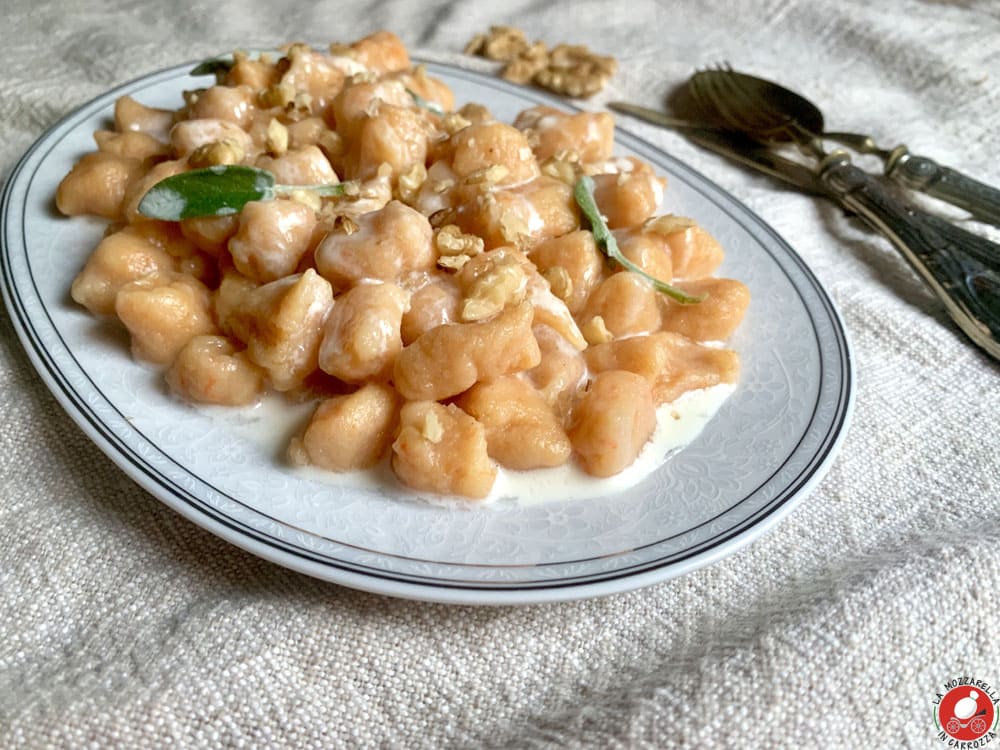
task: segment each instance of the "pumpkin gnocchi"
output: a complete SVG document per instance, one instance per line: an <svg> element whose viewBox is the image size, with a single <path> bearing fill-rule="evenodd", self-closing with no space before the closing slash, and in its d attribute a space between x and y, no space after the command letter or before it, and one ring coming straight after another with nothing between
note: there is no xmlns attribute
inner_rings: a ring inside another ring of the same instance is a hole
<svg viewBox="0 0 1000 750"><path fill-rule="evenodd" d="M385 31L322 51L291 43L278 56L235 53L231 63L214 64L216 82L186 95L176 111L152 108L125 96L115 106L115 129L95 132L96 149L83 156L59 185L55 204L64 215L94 215L114 222L72 284L71 297L94 315L115 316L131 336L133 356L161 367L171 391L186 401L240 407L263 397L316 400L315 411L287 448L288 461L334 472L363 471L380 462L390 464L401 484L418 492L486 498L499 473L575 464L596 478L616 475L635 461L655 430L658 407L688 392L739 379L739 356L720 344L741 324L750 296L742 282L713 276L724 257L718 242L692 219L657 214L667 182L638 158L614 158L614 119L606 112L565 113L548 106L531 107L506 124L480 104L457 104L448 86L411 61L399 37ZM200 169L225 170L233 166L267 170L282 188L231 210L167 221L143 213L142 197L163 179ZM574 197L574 183L592 177L597 207L631 268L610 261ZM648 277L706 297L700 304L682 304L661 294Z"/></svg>

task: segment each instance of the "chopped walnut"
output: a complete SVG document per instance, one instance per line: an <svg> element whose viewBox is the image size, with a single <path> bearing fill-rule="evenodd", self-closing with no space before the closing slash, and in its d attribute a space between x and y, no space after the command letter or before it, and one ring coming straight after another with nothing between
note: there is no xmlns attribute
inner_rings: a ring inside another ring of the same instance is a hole
<svg viewBox="0 0 1000 750"><path fill-rule="evenodd" d="M291 108L296 110L307 111L311 111L313 101L313 97L308 93L300 91L296 93Z"/></svg>
<svg viewBox="0 0 1000 750"><path fill-rule="evenodd" d="M533 128L526 128L523 133L530 147L534 150L540 145L541 141L538 132Z"/></svg>
<svg viewBox="0 0 1000 750"><path fill-rule="evenodd" d="M319 220L328 230L328 233L334 233L348 235L354 234L360 228L357 222L352 218L337 212L336 206L330 204L326 204L322 206L320 213Z"/></svg>
<svg viewBox="0 0 1000 750"><path fill-rule="evenodd" d="M473 123L461 114L457 112L447 112L441 120L441 126L445 133L449 135L453 135Z"/></svg>
<svg viewBox="0 0 1000 750"><path fill-rule="evenodd" d="M494 165L473 171L466 176L463 181L468 184L496 185L509 175L510 171L506 166L499 164Z"/></svg>
<svg viewBox="0 0 1000 750"><path fill-rule="evenodd" d="M524 85L530 83L533 79L535 75L542 71L545 67L545 63L538 63L519 58L512 61L505 66L501 73L501 77L511 82Z"/></svg>
<svg viewBox="0 0 1000 750"><path fill-rule="evenodd" d="M465 47L466 54L477 54L492 60L501 61L511 61L530 48L529 44L523 31L514 27L498 25L490 28L488 34L477 36Z"/></svg>
<svg viewBox="0 0 1000 750"><path fill-rule="evenodd" d="M551 50L546 69L537 74L534 80L538 84L555 92L565 94L576 98L590 96L600 91L617 69L617 62L611 57L597 55L584 46L561 44Z"/></svg>
<svg viewBox="0 0 1000 750"><path fill-rule="evenodd" d="M556 93L576 98L589 97L602 89L606 82L607 78L603 76L597 76L576 71L564 71L550 68L546 68L538 73L534 78L535 83Z"/></svg>
<svg viewBox="0 0 1000 750"><path fill-rule="evenodd" d="M350 77L350 83L353 85L369 83L375 83L378 79L378 74L373 71L366 71L362 72L356 73Z"/></svg>
<svg viewBox="0 0 1000 750"><path fill-rule="evenodd" d="M224 139L203 145L195 149L188 158L188 163L191 167L199 168L222 165L231 165L240 163L245 157L244 149L238 141L231 139Z"/></svg>
<svg viewBox="0 0 1000 750"><path fill-rule="evenodd" d="M562 266L557 265L550 267L544 271L543 276L549 284L552 293L560 299L565 301L572 295L573 287L572 279L567 269Z"/></svg>
<svg viewBox="0 0 1000 750"><path fill-rule="evenodd" d="M368 103L364 111L366 116L371 119L375 119L379 117L383 104L384 104L382 99L378 97L373 97Z"/></svg>
<svg viewBox="0 0 1000 750"><path fill-rule="evenodd" d="M550 50L549 67L562 70L573 70L578 69L582 66L596 73L600 73L610 76L616 71L617 64L614 58L598 55L585 46L561 44Z"/></svg>
<svg viewBox="0 0 1000 750"><path fill-rule="evenodd" d="M334 231L347 235L351 235L357 232L360 228L357 222L353 219L347 216L341 215L336 219L334 226Z"/></svg>
<svg viewBox="0 0 1000 750"><path fill-rule="evenodd" d="M307 44L303 42L292 42L285 45L282 49L289 60L293 60L298 57L311 54L312 48Z"/></svg>
<svg viewBox="0 0 1000 750"><path fill-rule="evenodd" d="M290 104L294 103L296 96L296 91L293 85L289 83L277 83L261 91L258 97L258 101L261 107L265 109L276 107L286 108Z"/></svg>
<svg viewBox="0 0 1000 750"><path fill-rule="evenodd" d="M696 226L696 222L689 218L670 214L654 217L646 221L643 225L643 230L666 236Z"/></svg>
<svg viewBox="0 0 1000 750"><path fill-rule="evenodd" d="M544 42L538 40L532 44L518 58L530 62L547 63L550 54Z"/></svg>
<svg viewBox="0 0 1000 750"><path fill-rule="evenodd" d="M492 113L484 105L477 103L472 102L464 104L458 111L458 114L467 120L472 124L487 122L494 120Z"/></svg>
<svg viewBox="0 0 1000 750"><path fill-rule="evenodd" d="M444 435L444 428L434 411L428 411L425 417L421 432L424 438L432 443L436 444L440 443Z"/></svg>
<svg viewBox="0 0 1000 750"><path fill-rule="evenodd" d="M580 170L579 156L574 152L568 152L568 154L560 153L553 156L543 162L540 166L540 171L545 175L552 177L570 185L574 185L579 176Z"/></svg>
<svg viewBox="0 0 1000 750"><path fill-rule="evenodd" d="M524 268L512 255L505 255L473 280L460 307L460 317L466 323L485 319L499 313L509 303L517 303L525 299L528 278Z"/></svg>
<svg viewBox="0 0 1000 750"><path fill-rule="evenodd" d="M320 211L322 207L322 201L321 197L311 190L298 189L292 191L289 195L290 199L306 206L316 212Z"/></svg>
<svg viewBox="0 0 1000 750"><path fill-rule="evenodd" d="M454 256L464 254L471 257L482 253L484 249L483 239L475 235L463 233L459 227L453 224L448 224L440 228L435 235L435 246L441 256Z"/></svg>
<svg viewBox="0 0 1000 750"><path fill-rule="evenodd" d="M588 343L593 346L612 341L614 337L608 329L602 316L598 315L592 318L580 328L581 332Z"/></svg>
<svg viewBox="0 0 1000 750"><path fill-rule="evenodd" d="M516 58L508 62L501 73L502 77L515 83L526 84L531 82L534 76L546 68L549 62L549 54L544 43L538 40Z"/></svg>
<svg viewBox="0 0 1000 750"><path fill-rule="evenodd" d="M364 214L381 209L392 200L392 188L390 179L391 169L388 165L383 163L379 168L376 177L360 182L354 180L342 182L343 195L328 200L324 205L324 214L329 217L340 216L355 218Z"/></svg>
<svg viewBox="0 0 1000 750"><path fill-rule="evenodd" d="M550 50L540 41L529 44L522 30L505 26L493 26L488 34L475 36L465 48L465 53L478 55L507 63L501 72L503 78L519 84L533 83L556 93L577 98L588 97L600 91L615 72L618 64L612 57L598 55L582 45L559 44Z"/></svg>
<svg viewBox="0 0 1000 750"><path fill-rule="evenodd" d="M501 213L499 220L501 234L506 242L522 247L528 243L530 239L530 230L528 225L524 218L512 211L508 210Z"/></svg>
<svg viewBox="0 0 1000 750"><path fill-rule="evenodd" d="M485 34L476 34L465 46L463 50L463 54L474 55L479 55L484 47L487 37Z"/></svg>
<svg viewBox="0 0 1000 750"><path fill-rule="evenodd" d="M287 127L276 119L272 118L267 127L266 134L265 147L272 156L280 156L288 151L289 135Z"/></svg>
<svg viewBox="0 0 1000 750"><path fill-rule="evenodd" d="M471 256L464 254L457 254L459 255L447 256L440 256L437 262L437 265L442 268L449 270L458 271L471 259Z"/></svg>
<svg viewBox="0 0 1000 750"><path fill-rule="evenodd" d="M435 180L431 182L431 189L438 194L443 194L455 186L455 181L452 179L444 179L442 180Z"/></svg>
<svg viewBox="0 0 1000 750"><path fill-rule="evenodd" d="M437 265L442 268L456 271L461 269L473 256L481 254L484 249L484 242L480 237L464 233L455 224L446 224L436 231L434 239L435 246L439 255Z"/></svg>
<svg viewBox="0 0 1000 750"><path fill-rule="evenodd" d="M427 170L423 163L418 162L412 166L409 170L401 174L397 182L397 192L400 199L409 205L415 204L422 186L427 178Z"/></svg>

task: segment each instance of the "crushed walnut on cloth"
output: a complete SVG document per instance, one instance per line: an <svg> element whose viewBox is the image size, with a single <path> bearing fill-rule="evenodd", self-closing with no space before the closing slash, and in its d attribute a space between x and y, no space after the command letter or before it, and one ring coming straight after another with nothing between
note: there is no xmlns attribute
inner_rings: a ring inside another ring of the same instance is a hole
<svg viewBox="0 0 1000 750"><path fill-rule="evenodd" d="M618 67L613 57L599 55L582 45L559 44L550 49L541 41L529 43L523 31L511 26L492 26L487 34L478 34L469 41L463 52L506 63L500 74L504 79L521 84L532 83L555 93L576 98L587 98L601 91Z"/></svg>

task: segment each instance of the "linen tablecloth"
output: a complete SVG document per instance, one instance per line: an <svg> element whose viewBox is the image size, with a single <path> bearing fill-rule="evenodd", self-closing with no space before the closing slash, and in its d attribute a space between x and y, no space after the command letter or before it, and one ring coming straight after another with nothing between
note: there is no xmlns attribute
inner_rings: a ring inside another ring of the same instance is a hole
<svg viewBox="0 0 1000 750"><path fill-rule="evenodd" d="M388 599L324 583L260 560L206 533L143 492L86 439L43 386L19 345L5 310L0 328L0 747L776 747L937 746L931 708L945 681L964 676L1000 683L1000 369L957 332L933 297L889 245L835 208L792 192L698 149L676 134L634 123L629 126L727 188L772 224L811 266L843 312L855 352L859 388L853 427L829 475L795 513L766 537L713 566L650 588L597 600L523 608L452 607ZM754 0L430 2L267 2L260 0L143 3L7 0L0 35L0 174L6 179L21 153L62 115L110 87L161 67L238 48L353 39L380 28L393 29L415 52L483 69L489 64L459 54L467 39L494 23L512 24L547 42L580 42L618 58L621 68L605 95L654 106L698 66L721 60L804 91L822 103L833 129L873 132L882 143L898 143L1000 184L1000 6L991 2Z"/></svg>

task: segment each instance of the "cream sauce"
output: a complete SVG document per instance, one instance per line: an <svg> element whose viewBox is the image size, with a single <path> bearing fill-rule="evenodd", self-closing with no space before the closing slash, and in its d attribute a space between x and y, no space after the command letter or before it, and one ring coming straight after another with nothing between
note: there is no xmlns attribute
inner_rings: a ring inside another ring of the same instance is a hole
<svg viewBox="0 0 1000 750"><path fill-rule="evenodd" d="M576 500L620 493L638 484L662 466L673 454L696 438L735 389L735 385L723 384L686 393L673 402L658 407L656 431L633 464L617 475L607 478L596 478L586 474L573 460L560 467L522 471L500 468L491 494L483 500L430 495L409 490L394 477L388 456L372 469L337 473L309 466L291 466L284 457L288 442L308 421L316 402L292 403L280 394L270 394L254 407L234 414L230 408L202 407L202 411L226 420L237 435L260 446L264 455L275 456L283 470L307 480L371 491L390 496L407 495L432 504L450 508L465 509L487 505L498 508L533 505L560 500Z"/></svg>

